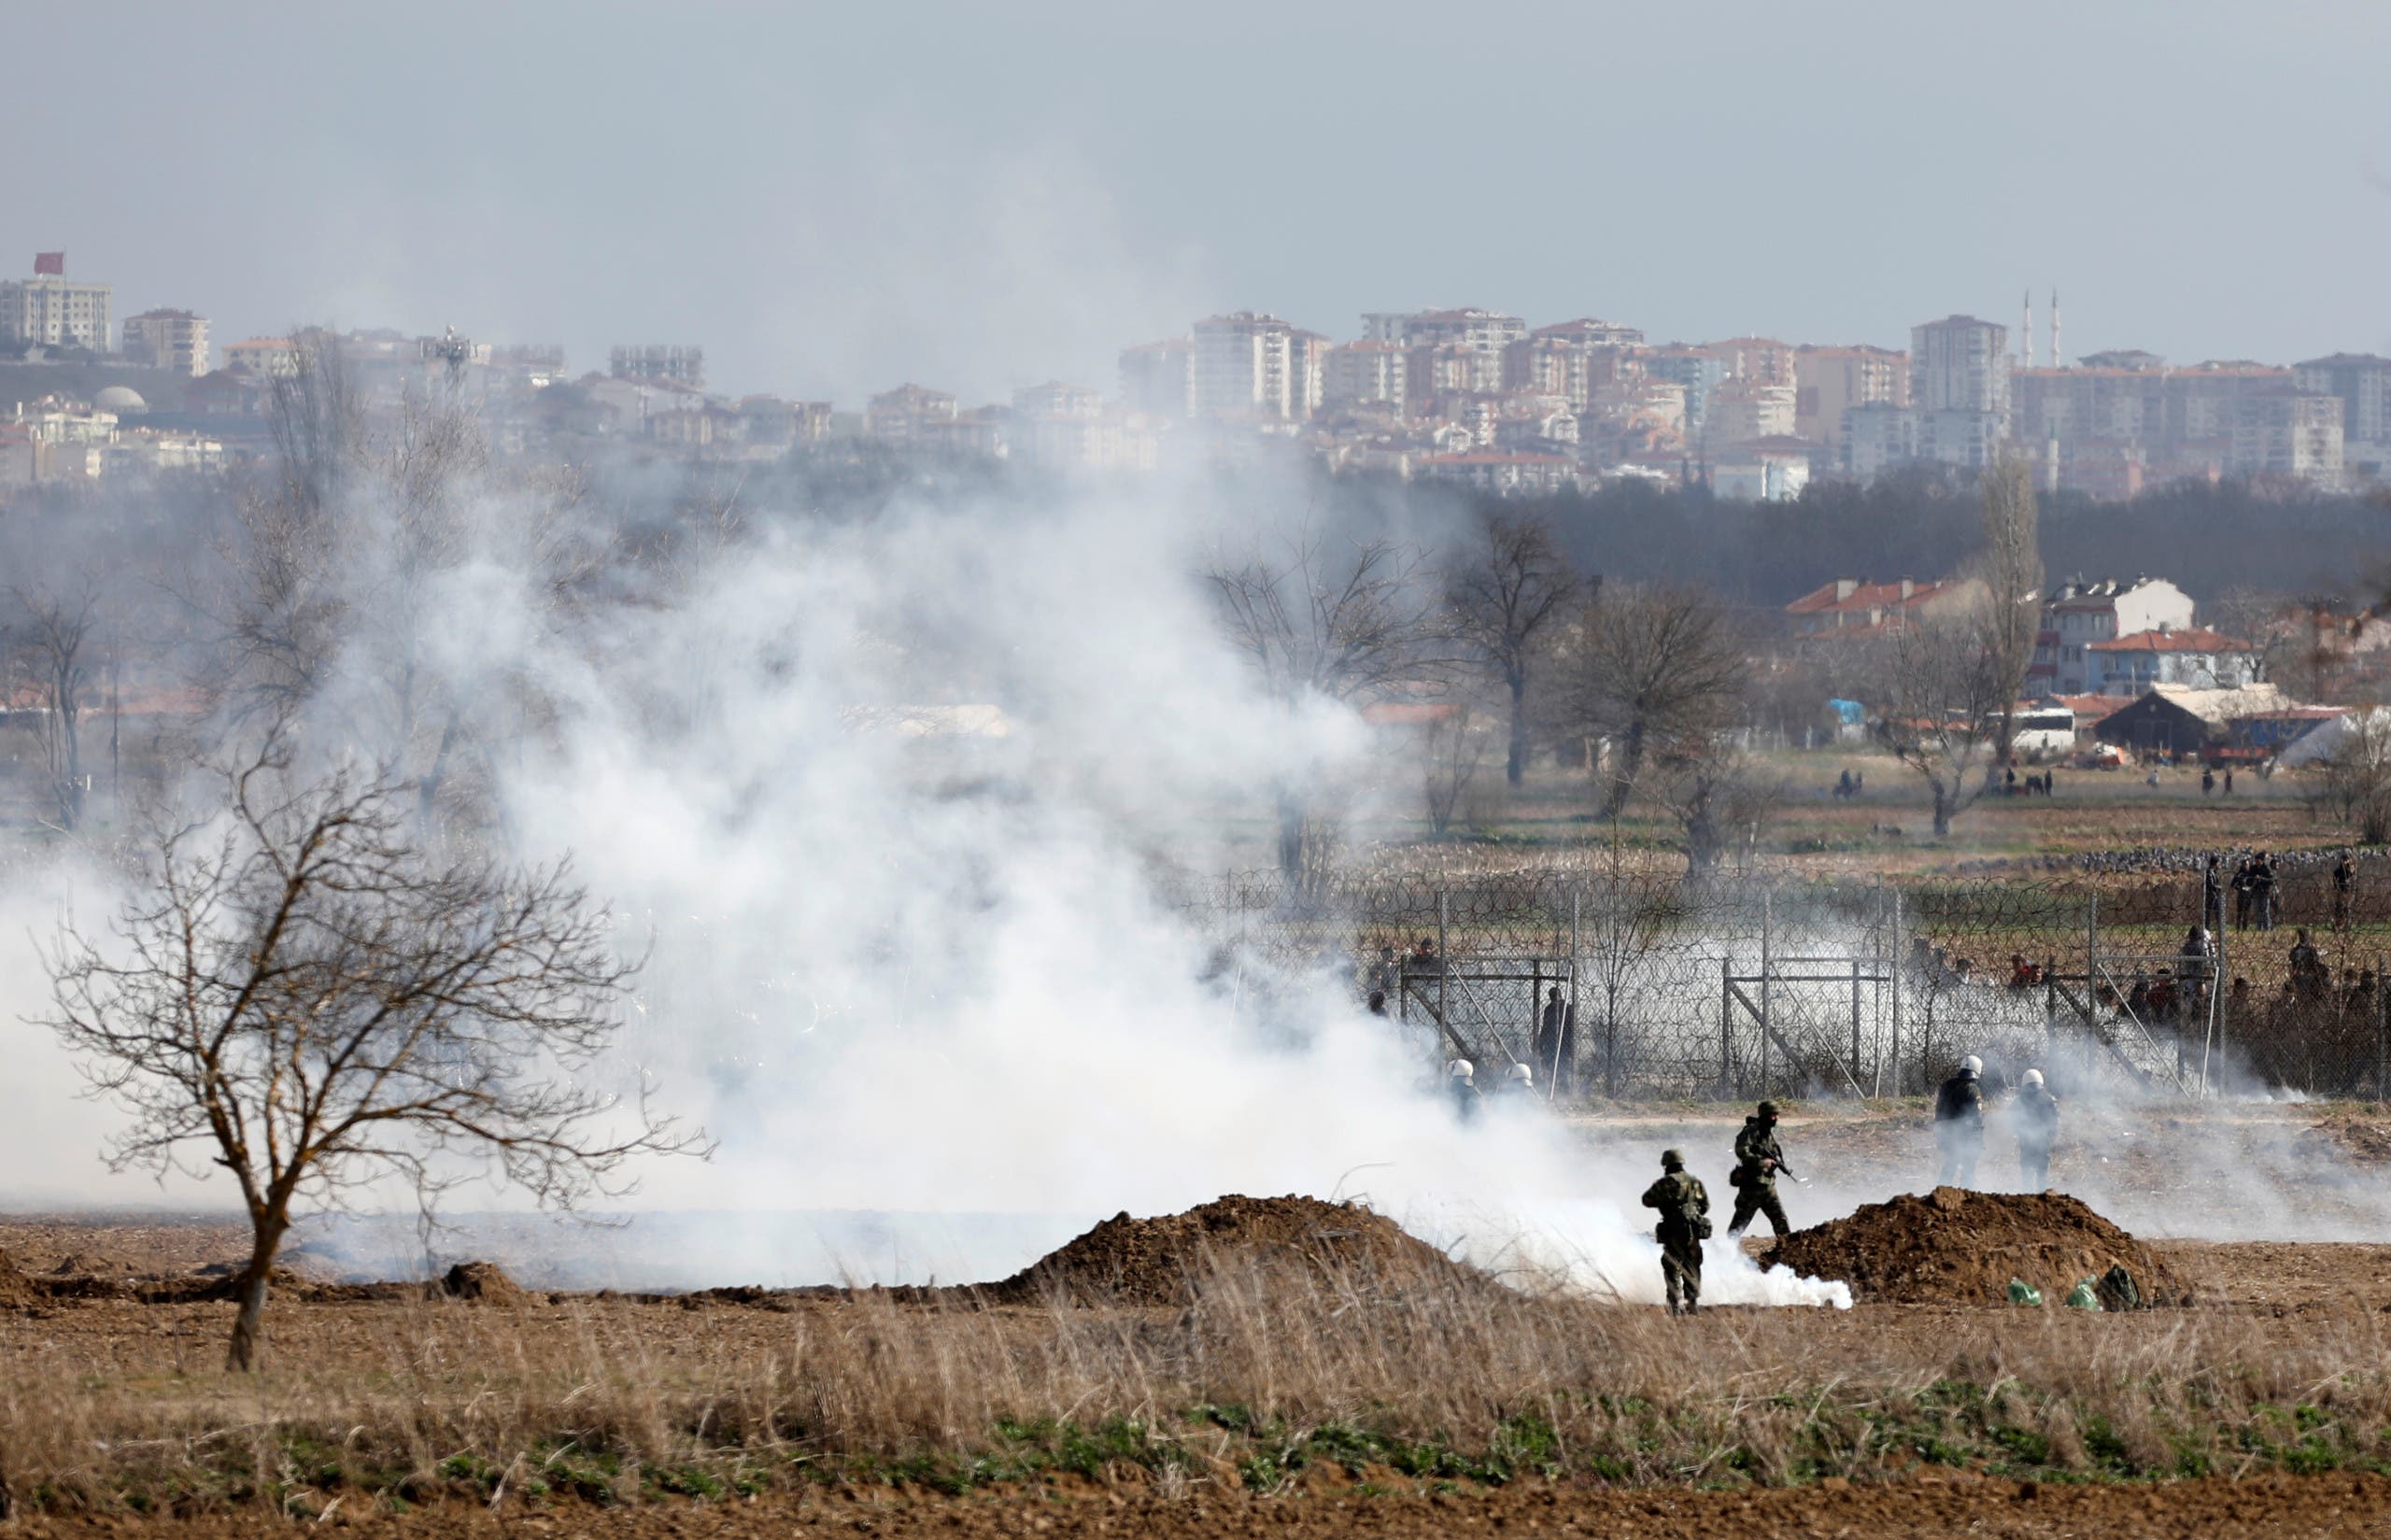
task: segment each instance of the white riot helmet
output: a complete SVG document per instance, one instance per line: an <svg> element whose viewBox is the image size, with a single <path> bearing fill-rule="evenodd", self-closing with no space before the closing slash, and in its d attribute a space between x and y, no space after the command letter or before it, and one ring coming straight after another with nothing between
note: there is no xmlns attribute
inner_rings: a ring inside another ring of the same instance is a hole
<svg viewBox="0 0 2391 1540"><path fill-rule="evenodd" d="M1514 1062L1506 1069L1505 1078L1507 1082L1515 1082L1521 1084L1531 1084L1533 1080L1532 1067L1526 1064Z"/></svg>
<svg viewBox="0 0 2391 1540"><path fill-rule="evenodd" d="M1466 1081L1474 1079L1474 1067L1469 1061L1463 1059L1455 1059L1448 1063L1444 1068L1447 1078Z"/></svg>
<svg viewBox="0 0 2391 1540"><path fill-rule="evenodd" d="M2044 1083L2044 1075L2039 1069L2030 1068L2025 1071L2021 1077L2021 1085L2030 1087L2041 1087Z"/></svg>
<svg viewBox="0 0 2391 1540"><path fill-rule="evenodd" d="M1983 1067L1981 1059L1974 1055L1967 1055L1961 1062L1961 1070L1966 1074L1973 1077L1981 1075Z"/></svg>

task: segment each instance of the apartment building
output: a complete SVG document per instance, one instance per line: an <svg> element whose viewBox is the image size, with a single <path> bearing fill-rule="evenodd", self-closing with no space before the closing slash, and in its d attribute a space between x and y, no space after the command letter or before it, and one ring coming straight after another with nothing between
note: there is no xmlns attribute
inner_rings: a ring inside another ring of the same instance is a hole
<svg viewBox="0 0 2391 1540"><path fill-rule="evenodd" d="M208 320L185 310L154 309L125 319L122 330L121 349L127 360L195 377L210 372Z"/></svg>
<svg viewBox="0 0 2391 1540"><path fill-rule="evenodd" d="M683 345L616 346L610 350L609 374L615 378L644 382L667 382L702 390L705 385L703 350L701 346Z"/></svg>
<svg viewBox="0 0 2391 1540"><path fill-rule="evenodd" d="M1746 336L1705 344L1705 349L1725 361L1730 377L1742 381L1791 388L1796 385L1797 348L1775 339Z"/></svg>
<svg viewBox="0 0 2391 1540"><path fill-rule="evenodd" d="M2342 353L2296 363L2293 375L2301 395L2336 398L2341 404L2343 447L2349 460L2381 463L2391 459L2391 360L2377 356Z"/></svg>
<svg viewBox="0 0 2391 1540"><path fill-rule="evenodd" d="M2091 694L2094 680L2102 676L2101 665L2089 650L2097 644L2145 632L2191 630L2195 608L2190 598L2170 581L2141 575L2130 581L2068 579L2046 594L2034 657L2027 675L2030 693Z"/></svg>
<svg viewBox="0 0 2391 1540"><path fill-rule="evenodd" d="M1323 401L1325 406L1345 408L1379 404L1389 406L1399 415L1407 403L1408 350L1398 343L1384 341L1363 341L1329 347L1323 360Z"/></svg>
<svg viewBox="0 0 2391 1540"><path fill-rule="evenodd" d="M1905 407L1909 402L1909 356L1897 350L1863 346L1847 347L1804 346L1796 351L1793 362L1796 393L1793 433L1839 452L1845 414L1853 407L1883 403Z"/></svg>
<svg viewBox="0 0 2391 1540"><path fill-rule="evenodd" d="M1712 393L1706 425L1706 439L1714 445L1743 445L1765 439L1792 437L1795 430L1797 390L1791 383L1775 384L1739 378L1724 381Z"/></svg>
<svg viewBox="0 0 2391 1540"><path fill-rule="evenodd" d="M1195 417L1299 421L1308 418L1322 402L1327 338L1295 327L1274 316L1239 312L1200 320L1194 325L1191 347L1191 409Z"/></svg>
<svg viewBox="0 0 2391 1540"><path fill-rule="evenodd" d="M1171 419L1185 418L1191 411L1192 368L1192 346L1187 338L1171 338L1129 347L1119 356L1119 375L1123 403L1128 411Z"/></svg>
<svg viewBox="0 0 2391 1540"><path fill-rule="evenodd" d="M1962 412L1988 414L2005 421L2010 406L2009 386L2010 369L2006 327L1968 317L1956 315L1912 329L1910 405L1923 413Z"/></svg>
<svg viewBox="0 0 2391 1540"><path fill-rule="evenodd" d="M0 341L78 347L103 353L110 350L112 336L112 289L109 285L71 282L65 276L63 253L37 255L35 275L27 279L0 281Z"/></svg>
<svg viewBox="0 0 2391 1540"><path fill-rule="evenodd" d="M1508 345L1528 335L1525 319L1476 307L1404 313L1368 313L1364 316L1364 341L1392 342L1407 346L1450 345L1499 355Z"/></svg>
<svg viewBox="0 0 2391 1540"><path fill-rule="evenodd" d="M902 448L942 446L946 440L941 430L957 420L956 399L954 394L909 384L869 398L865 415L866 433L873 439Z"/></svg>

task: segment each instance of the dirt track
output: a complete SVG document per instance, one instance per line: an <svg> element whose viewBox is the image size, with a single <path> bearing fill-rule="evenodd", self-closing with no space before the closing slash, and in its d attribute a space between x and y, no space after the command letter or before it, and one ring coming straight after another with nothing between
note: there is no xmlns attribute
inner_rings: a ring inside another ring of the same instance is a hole
<svg viewBox="0 0 2391 1540"><path fill-rule="evenodd" d="M1734 1492L1570 1491L1519 1487L1484 1494L1400 1498L1323 1491L1281 1498L1176 1498L1078 1486L1064 1491L947 1499L881 1493L860 1498L770 1499L717 1505L675 1504L631 1509L490 1510L461 1505L399 1516L332 1510L324 1526L361 1536L531 1536L599 1540L748 1540L753 1537L1051 1535L1158 1538L1306 1534L1422 1539L1498 1533L1666 1540L1743 1540L1848 1535L1901 1540L1916 1537L2213 1537L2216 1540L2381 1535L2391 1523L2391 1480L2376 1476L2269 1476L2236 1482L2214 1478L2154 1487L2073 1487L1962 1480ZM91 1535L158 1533L200 1540L302 1533L288 1520L255 1512L168 1522L113 1519L28 1520L15 1533L66 1540Z"/></svg>

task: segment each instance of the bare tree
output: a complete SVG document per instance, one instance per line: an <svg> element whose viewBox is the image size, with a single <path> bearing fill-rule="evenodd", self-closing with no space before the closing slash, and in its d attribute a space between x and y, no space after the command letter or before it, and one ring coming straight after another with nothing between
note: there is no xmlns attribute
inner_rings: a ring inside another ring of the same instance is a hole
<svg viewBox="0 0 2391 1540"><path fill-rule="evenodd" d="M1432 837L1441 840L1450 831L1488 751L1488 731L1467 699L1446 702L1417 728L1415 746L1422 771L1425 808Z"/></svg>
<svg viewBox="0 0 2391 1540"><path fill-rule="evenodd" d="M1784 800L1784 782L1762 768L1723 733L1689 747L1660 763L1654 795L1678 826L1689 883L1698 884L1714 876L1722 855L1740 840L1749 848L1756 842L1760 828L1775 815Z"/></svg>
<svg viewBox="0 0 2391 1540"><path fill-rule="evenodd" d="M1604 816L1616 818L1634 790L1648 756L1667 756L1682 745L1699 744L1732 724L1744 703L1745 657L1721 606L1708 594L1691 588L1640 587L1609 589L1587 608L1580 621L1571 693L1584 730L1612 740L1611 767L1604 799Z"/></svg>
<svg viewBox="0 0 2391 1540"><path fill-rule="evenodd" d="M1477 541L1464 559L1447 572L1448 597L1459 639L1508 690L1509 703L1506 780L1514 788L1522 784L1530 728L1526 702L1532 667L1539 657L1538 640L1550 621L1566 614L1581 585L1545 518L1490 512L1480 515Z"/></svg>
<svg viewBox="0 0 2391 1540"><path fill-rule="evenodd" d="M2033 657L2041 627L2043 570L2039 550L2039 515L2030 462L2016 454L2002 454L1985 472L1982 486L1983 544L1976 562L1988 597L1978 615L1981 644L2000 696L1992 719L1995 754L1988 765L2007 762L2013 745L2016 702Z"/></svg>
<svg viewBox="0 0 2391 1540"><path fill-rule="evenodd" d="M460 652L449 636L460 601L452 586L479 552L504 538L514 544L497 554L508 570L530 575L529 601L546 615L570 603L587 558L561 531L574 488L552 478L501 485L490 462L487 431L452 373L410 386L387 423L368 423L336 338L308 331L293 335L297 369L276 382L267 413L278 453L271 474L252 483L242 501L236 539L220 554L226 591L199 604L224 637L216 685L238 722L276 721L300 714L405 779L418 819L434 826L461 766L486 761L493 742L539 714L526 710L529 680L509 657Z"/></svg>
<svg viewBox="0 0 2391 1540"><path fill-rule="evenodd" d="M1206 572L1226 639L1248 665L1265 693L1291 714L1309 702L1325 700L1356 707L1387 698L1407 685L1436 677L1450 661L1449 628L1441 605L1422 581L1426 560L1417 549L1375 537L1331 546L1315 531L1307 529L1255 546L1237 558L1217 558ZM1280 868L1298 892L1315 897L1330 876L1337 845L1336 824L1318 808L1318 775L1298 770L1283 773L1273 789Z"/></svg>
<svg viewBox="0 0 2391 1540"><path fill-rule="evenodd" d="M107 1152L112 1168L182 1169L192 1151L233 1173L253 1231L227 1359L236 1371L257 1367L272 1266L301 1203L336 1205L370 1180L393 1175L411 1189L428 1223L444 1191L476 1175L515 1183L552 1208L628 1190L622 1167L645 1152L703 1152L702 1140L649 1113L644 1090L630 1104L597 1086L589 1072L616 1039L616 1009L639 966L619 956L608 918L573 882L568 865L508 871L477 857L432 861L408 838L407 787L387 776L295 776L286 740L277 734L261 752L218 769L228 797L222 818L158 833L144 890L125 902L108 937L94 939L67 923L45 953L57 1000L50 1024L94 1086L130 1116Z"/></svg>
<svg viewBox="0 0 2391 1540"><path fill-rule="evenodd" d="M2359 843L2378 846L2391 841L2391 708L2368 704L2355 709L2340 726L2341 736L2331 753L2314 763L2312 773L2315 790L2311 800L2343 823L2356 827Z"/></svg>
<svg viewBox="0 0 2391 1540"><path fill-rule="evenodd" d="M1977 770L1988 761L1990 727L2002 705L2016 696L1986 650L1982 595L1971 595L1938 613L1905 619L1878 645L1878 682L1872 691L1879 709L1878 733L1893 754L1924 779L1931 792L1934 835L1948 836L1953 819L1981 795L1987 783Z"/></svg>
<svg viewBox="0 0 2391 1540"><path fill-rule="evenodd" d="M61 826L70 831L79 826L86 802L87 782L82 760L80 727L95 661L93 633L101 619L102 606L98 585L86 579L59 590L41 586L17 588L13 595L19 614L14 657L22 683L35 704L47 779Z"/></svg>

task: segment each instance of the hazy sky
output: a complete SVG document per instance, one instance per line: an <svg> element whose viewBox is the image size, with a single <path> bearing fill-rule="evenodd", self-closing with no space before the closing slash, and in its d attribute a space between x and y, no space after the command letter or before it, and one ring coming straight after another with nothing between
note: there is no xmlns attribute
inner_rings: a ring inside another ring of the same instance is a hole
<svg viewBox="0 0 2391 1540"><path fill-rule="evenodd" d="M2061 288L2069 354L2141 346L2180 360L2391 349L2383 261L2391 230L2391 121L2380 106L2391 12L2381 1L1903 3L1062 5L164 4L122 5L85 65L13 69L0 98L0 275L24 273L35 249L65 247L73 274L114 282L120 315L163 304L213 317L219 344L314 319L564 344L577 371L623 341L701 342L718 388L844 400L912 378L984 399L1053 375L1111 389L1115 351L1221 308L1261 308L1344 338L1364 310L1478 303L1549 321L1588 313L1690 341L1743 333L1903 345L1911 323L1959 310L2015 324L2021 288ZM52 25L55 7L0 0L12 36Z"/></svg>

